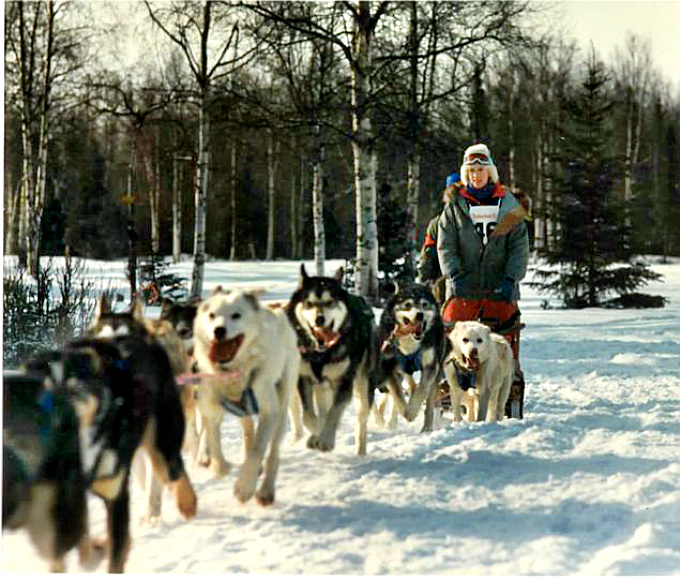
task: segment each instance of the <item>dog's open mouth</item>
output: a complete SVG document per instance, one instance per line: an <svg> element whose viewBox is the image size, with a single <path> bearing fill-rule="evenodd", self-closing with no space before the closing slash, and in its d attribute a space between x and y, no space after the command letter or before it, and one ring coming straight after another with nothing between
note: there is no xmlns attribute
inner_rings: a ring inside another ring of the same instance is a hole
<svg viewBox="0 0 680 580"><path fill-rule="evenodd" d="M394 334L398 337L403 337L411 335L415 339L419 341L422 340L425 333L426 328L426 324L421 321L419 322L408 323L402 324L398 324Z"/></svg>
<svg viewBox="0 0 680 580"><path fill-rule="evenodd" d="M464 354L462 354L463 365L464 364L466 368L472 371L478 371L480 367L480 360L477 354L473 354L468 357Z"/></svg>
<svg viewBox="0 0 680 580"><path fill-rule="evenodd" d="M233 360L242 344L244 339L244 334L240 334L232 339L214 340L211 342L209 352L209 358L212 363L221 364L227 363Z"/></svg>
<svg viewBox="0 0 680 580"><path fill-rule="evenodd" d="M333 330L333 325L325 327L315 326L310 327L311 331L316 342L316 346L317 350L325 350L330 348L336 344L340 337L340 333Z"/></svg>

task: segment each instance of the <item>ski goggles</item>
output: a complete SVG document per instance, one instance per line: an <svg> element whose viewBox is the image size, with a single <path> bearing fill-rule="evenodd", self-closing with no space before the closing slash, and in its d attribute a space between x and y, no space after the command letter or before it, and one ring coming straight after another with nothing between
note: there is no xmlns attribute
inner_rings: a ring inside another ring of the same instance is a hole
<svg viewBox="0 0 680 580"><path fill-rule="evenodd" d="M490 157L484 153L479 152L475 152L466 155L464 159L464 165L471 165L475 164L486 165L491 165L492 161Z"/></svg>

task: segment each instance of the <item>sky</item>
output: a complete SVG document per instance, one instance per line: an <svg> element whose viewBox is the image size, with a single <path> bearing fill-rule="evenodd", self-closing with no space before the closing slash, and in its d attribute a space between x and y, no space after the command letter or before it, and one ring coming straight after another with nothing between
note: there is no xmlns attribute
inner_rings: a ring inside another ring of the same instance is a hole
<svg viewBox="0 0 680 580"><path fill-rule="evenodd" d="M587 50L591 40L602 60L611 64L615 47L623 48L626 35L628 31L650 40L653 66L661 72L664 79L672 83L676 89L680 88L680 0L653 1L633 0L626 1L616 0L565 0L556 3L556 11L565 16L561 23L572 37L578 41L583 50Z"/></svg>

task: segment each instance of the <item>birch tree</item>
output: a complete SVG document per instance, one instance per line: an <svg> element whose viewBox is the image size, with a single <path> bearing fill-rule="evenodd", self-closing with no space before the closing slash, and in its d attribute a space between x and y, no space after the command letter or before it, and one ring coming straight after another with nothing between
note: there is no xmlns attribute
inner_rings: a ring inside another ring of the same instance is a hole
<svg viewBox="0 0 680 580"><path fill-rule="evenodd" d="M39 3L9 2L6 6L6 71L9 75L8 82L16 92L11 97L18 105L21 128L22 162L20 185L16 192L18 198L10 202L9 206L19 213L16 236L12 234L16 216L10 215L9 222L10 234L8 251L17 252L21 263L28 266L29 273L37 278L39 270L42 216L46 201L48 149L52 124L55 86L80 65L77 59L79 48L77 37L64 23L67 3L47 0Z"/></svg>
<svg viewBox="0 0 680 580"><path fill-rule="evenodd" d="M378 291L378 273L377 202L376 184L377 174L377 153L371 113L371 94L373 78L373 41L378 23L388 7L389 2L371 2L366 0L341 2L323 5L313 13L301 12L295 4L259 2L248 7L267 20L282 24L309 38L330 44L342 54L350 69L350 105L352 121L350 135L353 150L356 230L355 285L356 292L371 299L376 299ZM328 15L338 15L343 19L335 28L336 19Z"/></svg>
<svg viewBox="0 0 680 580"><path fill-rule="evenodd" d="M624 182L623 198L627 203L633 199L633 190L636 164L638 163L644 114L648 106L650 95L650 82L652 71L651 49L649 41L629 33L626 37L624 49L615 51L616 57L615 74L616 81L623 94L623 104L625 111Z"/></svg>
<svg viewBox="0 0 680 580"><path fill-rule="evenodd" d="M210 141L211 119L210 112L214 82L232 73L249 55L248 51L241 55L229 56L239 35L239 23L230 20L229 6L208 1L159 3L155 8L150 1L145 1L149 16L158 27L181 51L189 68L195 86L199 120L198 153L194 191L195 218L194 229L194 262L190 295L201 298L204 276L206 224L206 207L209 191L210 161ZM229 32L224 39L220 38L225 30Z"/></svg>

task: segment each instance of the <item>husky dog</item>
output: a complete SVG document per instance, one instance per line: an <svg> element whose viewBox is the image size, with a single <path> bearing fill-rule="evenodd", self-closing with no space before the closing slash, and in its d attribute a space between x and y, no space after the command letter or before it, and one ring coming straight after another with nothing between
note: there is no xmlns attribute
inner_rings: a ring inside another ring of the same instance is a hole
<svg viewBox="0 0 680 580"><path fill-rule="evenodd" d="M184 302L178 302L164 297L161 307L160 319L168 321L173 327L184 342L190 356L193 346L193 325L200 299L194 298Z"/></svg>
<svg viewBox="0 0 680 580"><path fill-rule="evenodd" d="M256 494L257 501L262 505L272 504L275 496L275 481L279 465L279 450L286 423L286 414L291 393L298 376L300 361L296 336L283 310L263 307L259 302L257 294L252 292L230 292L217 287L210 296L199 305L194 324L194 355L199 372L203 375L213 375L203 379L199 387L197 404L205 428L211 470L219 477L227 474L229 467L222 454L219 428L225 409L241 417L246 457L234 487L234 495L242 502L246 502L254 495L263 459L267 455L262 482ZM253 415L257 415L257 429L254 428Z"/></svg>
<svg viewBox="0 0 680 580"><path fill-rule="evenodd" d="M410 284L401 289L395 288L396 292L387 302L382 314L378 332L381 348L379 384L386 384L393 399L395 409L410 422L418 416L422 403L426 402L423 431L431 431L433 427L434 411L434 401L441 372L446 342L444 327L439 314L438 306L432 293L427 287L421 284ZM405 400L401 385L404 379L411 383L412 389L408 402ZM413 375L420 370L420 380L416 385ZM381 413L377 419L380 423Z"/></svg>
<svg viewBox="0 0 680 580"><path fill-rule="evenodd" d="M88 484L82 463L79 435L79 419L75 409L66 393L44 384L42 380L16 371L4 371L3 376L3 469L2 528L26 530L40 555L49 560L51 572L65 572L64 555L77 545L81 566L91 569L103 558L103 550L93 544L89 537L86 493Z"/></svg>
<svg viewBox="0 0 680 580"><path fill-rule="evenodd" d="M195 360L193 356L193 326L198 306L202 300L196 298L192 298L186 301L178 302L164 297L162 304L159 323L163 322L171 325L183 343L187 357L184 372L195 372ZM187 421L187 425L184 449L190 453L196 461L199 455L199 419L195 404L196 394L196 382L188 379L185 385L183 380L178 378L182 392L182 397Z"/></svg>
<svg viewBox="0 0 680 580"><path fill-rule="evenodd" d="M303 264L299 284L287 307L288 316L297 333L299 346L302 356L298 386L303 408L303 423L311 433L307 443L308 447L324 451L332 450L335 446L336 433L341 417L353 394L358 407L355 435L356 450L359 455L366 454L366 431L368 416L373 403L377 379L378 342L374 315L370 306L363 298L349 294L341 285L343 270L339 269L334 277L308 277ZM314 397L319 408L317 413L314 407Z"/></svg>
<svg viewBox="0 0 680 580"><path fill-rule="evenodd" d="M169 359L172 375L176 377L186 372L189 364L189 358L183 341L169 322L162 320L152 320L143 316L140 302L135 300L130 310L126 312L113 312L104 294L98 303L93 321L88 331L89 336L102 339L107 339L124 336L131 336L146 342L153 342L163 347ZM162 502L162 483L155 475L151 457L143 450L135 456L132 468L145 493L146 512L142 519L153 522L160 517ZM176 385L185 418L185 426L184 447L188 447L195 451L198 446L198 439L195 422L195 404L193 387L186 385Z"/></svg>
<svg viewBox="0 0 680 580"><path fill-rule="evenodd" d="M129 548L129 480L131 463L138 448L143 447L152 459L156 476L170 487L176 498L179 511L187 519L196 514L196 496L185 472L180 451L184 428L184 419L166 353L160 345L133 335L120 335L109 339L88 338L70 343L62 350L43 353L28 361L25 366L27 374L38 377L57 392L66 392L82 420L79 425L81 448L86 479L89 489L105 501L108 517L109 572L122 572Z"/></svg>
<svg viewBox="0 0 680 580"><path fill-rule="evenodd" d="M509 395L514 375L515 366L512 350L503 336L492 332L489 327L476 321L457 322L447 336L451 346L451 351L444 364L445 375L449 384L451 403L455 421L462 421L461 405L465 402L467 419L473 421L482 420L495 422L503 418L505 405Z"/></svg>

